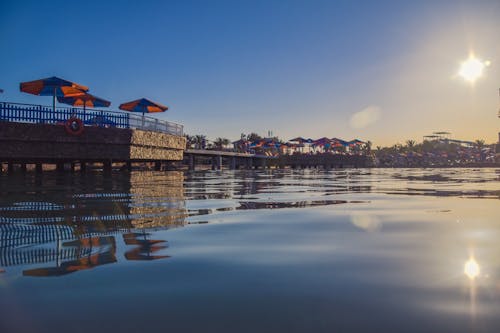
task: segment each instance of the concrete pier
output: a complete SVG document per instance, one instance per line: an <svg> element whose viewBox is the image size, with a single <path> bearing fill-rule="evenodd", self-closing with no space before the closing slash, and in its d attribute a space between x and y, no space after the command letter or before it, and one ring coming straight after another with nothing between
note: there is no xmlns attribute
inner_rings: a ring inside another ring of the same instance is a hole
<svg viewBox="0 0 500 333"><path fill-rule="evenodd" d="M226 168L233 170L243 167L243 168L250 169L255 165L267 165L268 163L264 161L277 159L275 157L227 151L207 150L187 149L184 153L184 164L188 166L189 170L195 170L197 165L205 164L213 170L219 170Z"/></svg>
<svg viewBox="0 0 500 333"><path fill-rule="evenodd" d="M68 134L62 125L20 123L12 122L0 122L0 163L7 163L8 172L14 172L14 164L20 165L20 169L24 171L27 164L34 165L37 172L42 172L45 164L54 164L57 171L74 171L78 164L82 172L86 171L88 163L100 163L104 171L110 171L115 163L125 164L129 170L133 163L154 162L156 168L161 167L163 162L182 160L185 146L185 137L159 132L129 129L93 127L87 126L82 134L77 136Z"/></svg>

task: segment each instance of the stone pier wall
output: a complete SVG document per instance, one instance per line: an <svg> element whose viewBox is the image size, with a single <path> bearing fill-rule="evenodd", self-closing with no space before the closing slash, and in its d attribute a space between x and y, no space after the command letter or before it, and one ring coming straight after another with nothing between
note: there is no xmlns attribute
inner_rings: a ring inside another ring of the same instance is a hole
<svg viewBox="0 0 500 333"><path fill-rule="evenodd" d="M76 136L66 133L64 126L60 125L13 123L9 122L0 122L0 161L38 161L47 162L67 160L90 161L100 161L104 160L119 161L182 161L186 138L163 133L126 129L91 127L86 127L82 135Z"/></svg>

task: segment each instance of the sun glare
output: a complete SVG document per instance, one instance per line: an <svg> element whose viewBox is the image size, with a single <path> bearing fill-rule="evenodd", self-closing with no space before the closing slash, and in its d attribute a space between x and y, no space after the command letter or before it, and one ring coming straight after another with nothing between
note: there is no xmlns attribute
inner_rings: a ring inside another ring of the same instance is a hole
<svg viewBox="0 0 500 333"><path fill-rule="evenodd" d="M474 258L471 258L465 263L464 268L464 273L469 279L473 280L480 275L480 267L478 263L476 262Z"/></svg>
<svg viewBox="0 0 500 333"><path fill-rule="evenodd" d="M468 59L461 64L460 69L458 74L465 80L473 83L479 78L483 75L484 69L489 65L489 61L483 61L477 58L473 54Z"/></svg>

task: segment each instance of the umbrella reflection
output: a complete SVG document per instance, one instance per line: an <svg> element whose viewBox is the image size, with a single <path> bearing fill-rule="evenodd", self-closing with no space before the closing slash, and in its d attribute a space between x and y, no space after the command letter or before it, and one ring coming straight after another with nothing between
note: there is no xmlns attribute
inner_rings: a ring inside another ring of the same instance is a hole
<svg viewBox="0 0 500 333"><path fill-rule="evenodd" d="M146 238L151 234L143 232L144 233L131 233L123 234L123 238L126 245L137 245L137 247L124 253L127 260L154 260L159 259L168 258L171 256L163 255L151 255L154 253L162 250L167 248L167 245L163 244L167 242L164 240L151 240Z"/></svg>
<svg viewBox="0 0 500 333"><path fill-rule="evenodd" d="M69 274L77 271L89 269L102 265L116 262L116 248L114 236L106 236L104 237L91 237L63 243L63 246L68 247L73 247L89 249L89 253L87 256L74 260L66 261L54 267L46 267L27 270L22 271L24 276L34 276L38 277L49 276L59 276Z"/></svg>

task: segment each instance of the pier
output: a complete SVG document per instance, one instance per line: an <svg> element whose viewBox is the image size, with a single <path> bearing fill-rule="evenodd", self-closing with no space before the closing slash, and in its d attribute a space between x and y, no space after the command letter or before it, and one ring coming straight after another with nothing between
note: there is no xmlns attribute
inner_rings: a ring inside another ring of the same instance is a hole
<svg viewBox="0 0 500 333"><path fill-rule="evenodd" d="M202 163L210 166L212 170L219 170L225 167L232 170L244 168L244 169L263 168L269 167L274 164L272 163L277 157L247 153L242 153L226 151L207 150L197 149L186 149L184 153L184 164L188 165L189 170L195 170L197 164Z"/></svg>
<svg viewBox="0 0 500 333"><path fill-rule="evenodd" d="M135 164L159 171L178 167L181 162L190 170L198 168L210 168L214 170L229 169L288 168L342 168L371 166L367 156L323 153L270 156L263 154L248 153L223 150L187 149L182 125L145 116L139 116L130 113L68 107L55 109L47 106L0 102L0 170L11 172L17 169L24 171L30 168L38 172L52 168L61 171L77 171L84 172L91 168L98 168L108 173L114 168L131 171ZM81 130L73 134L68 128L68 119L77 119L81 124Z"/></svg>
<svg viewBox="0 0 500 333"><path fill-rule="evenodd" d="M134 115L129 113L75 108L59 108L53 109L45 106L0 102L0 164L5 164L8 171L13 171L16 165L22 170L26 170L28 165L34 165L37 172L41 172L47 164L55 165L57 170L75 170L86 171L88 164L97 164L106 172L119 165L123 168L131 169L134 163L152 163L157 171L165 168L171 163L182 160L185 143L182 125L148 117ZM67 120L74 117L82 122L83 130L75 134L68 131Z"/></svg>

